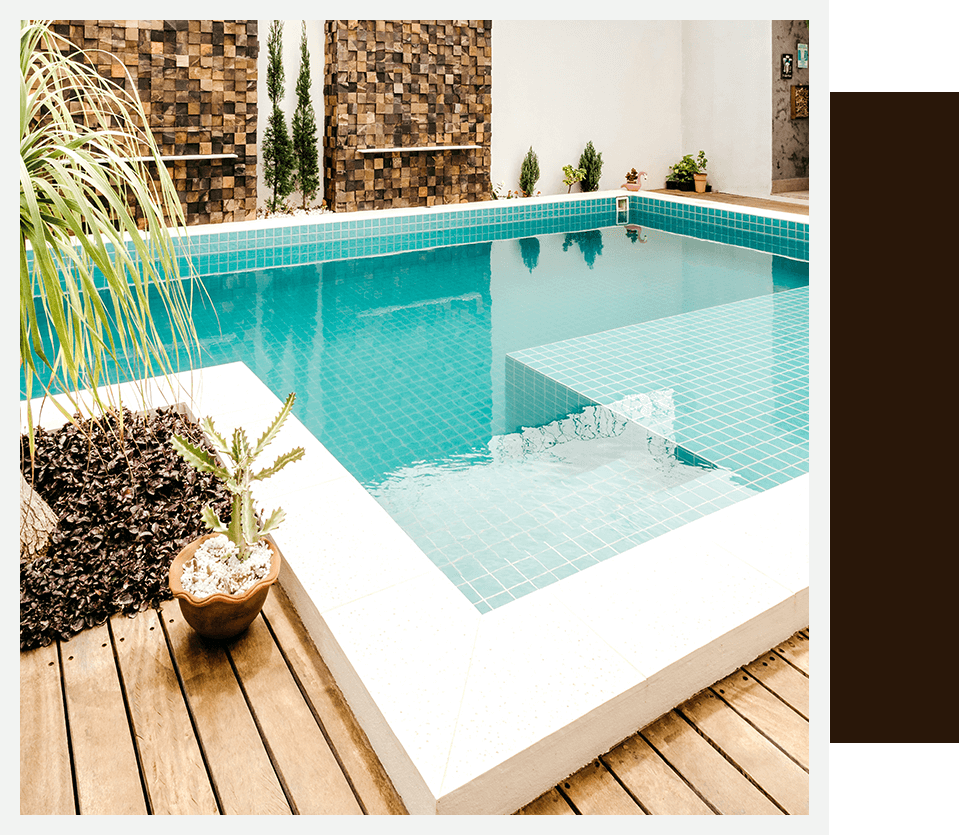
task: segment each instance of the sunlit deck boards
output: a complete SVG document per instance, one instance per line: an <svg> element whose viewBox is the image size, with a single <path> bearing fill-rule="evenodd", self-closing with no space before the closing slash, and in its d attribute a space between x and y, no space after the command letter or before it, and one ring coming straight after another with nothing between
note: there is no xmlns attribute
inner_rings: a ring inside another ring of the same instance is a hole
<svg viewBox="0 0 959 835"><path fill-rule="evenodd" d="M687 815L692 814L808 814L809 732L809 634L804 630L666 714L515 813L520 814L589 814L610 815L639 814Z"/></svg>
<svg viewBox="0 0 959 835"><path fill-rule="evenodd" d="M406 810L281 590L275 588L258 620L243 637L224 646L202 640L185 624L175 603L82 632L70 641L21 654L21 814L404 814ZM806 629L658 719L517 812L523 814L643 815L808 814L809 637Z"/></svg>
<svg viewBox="0 0 959 835"><path fill-rule="evenodd" d="M185 624L174 601L131 619L119 616L68 641L21 654L21 814L405 814L405 808L280 589L274 589L262 614L244 636L223 646L202 640Z"/></svg>

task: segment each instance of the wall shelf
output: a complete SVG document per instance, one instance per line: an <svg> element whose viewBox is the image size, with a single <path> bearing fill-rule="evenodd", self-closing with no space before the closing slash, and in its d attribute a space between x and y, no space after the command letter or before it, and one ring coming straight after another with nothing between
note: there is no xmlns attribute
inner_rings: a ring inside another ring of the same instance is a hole
<svg viewBox="0 0 959 835"><path fill-rule="evenodd" d="M200 154L192 155L161 155L160 160L165 161L195 160L238 159L238 154L210 154L206 155ZM153 156L143 156L131 157L133 161L147 162L155 160Z"/></svg>
<svg viewBox="0 0 959 835"><path fill-rule="evenodd" d="M463 150L481 149L485 146L479 145L432 145L430 146L405 146L358 149L359 153L364 154L371 154L394 153Z"/></svg>

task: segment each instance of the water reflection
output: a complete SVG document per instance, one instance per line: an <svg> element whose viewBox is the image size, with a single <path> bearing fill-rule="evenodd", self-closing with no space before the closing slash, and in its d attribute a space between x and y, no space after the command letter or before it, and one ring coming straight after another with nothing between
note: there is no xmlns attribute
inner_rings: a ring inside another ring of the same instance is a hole
<svg viewBox="0 0 959 835"><path fill-rule="evenodd" d="M540 252L540 240L536 237L526 237L518 240L522 260L531 275L538 263Z"/></svg>
<svg viewBox="0 0 959 835"><path fill-rule="evenodd" d="M566 233L563 245L564 253L574 244L578 246L588 267L592 269L596 259L603 251L603 235L600 229Z"/></svg>

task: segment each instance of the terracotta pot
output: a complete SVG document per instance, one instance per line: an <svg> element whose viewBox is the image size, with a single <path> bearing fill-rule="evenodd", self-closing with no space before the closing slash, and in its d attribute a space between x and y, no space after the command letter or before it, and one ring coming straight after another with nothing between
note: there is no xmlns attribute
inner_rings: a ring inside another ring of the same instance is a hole
<svg viewBox="0 0 959 835"><path fill-rule="evenodd" d="M183 565L191 559L199 545L216 534L209 533L191 542L177 555L170 567L169 583L172 594L177 599L182 614L194 630L205 637L223 640L235 637L248 628L262 608L272 585L277 579L281 564L280 553L271 539L266 540L272 552L271 570L267 576L242 595L215 594L200 599L183 589L181 581Z"/></svg>
<svg viewBox="0 0 959 835"><path fill-rule="evenodd" d="M706 188L706 183L707 175L704 173L697 173L693 175L694 179L695 189L696 193L704 193Z"/></svg>

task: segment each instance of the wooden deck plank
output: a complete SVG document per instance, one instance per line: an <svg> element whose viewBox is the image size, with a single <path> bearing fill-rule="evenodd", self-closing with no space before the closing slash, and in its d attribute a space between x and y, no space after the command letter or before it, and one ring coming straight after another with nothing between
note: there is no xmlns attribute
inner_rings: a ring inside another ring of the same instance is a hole
<svg viewBox="0 0 959 835"><path fill-rule="evenodd" d="M140 760L140 765L153 814L218 815L218 807L173 665L163 631L156 610L148 609L133 617L117 617L111 620L119 668L126 694Z"/></svg>
<svg viewBox="0 0 959 835"><path fill-rule="evenodd" d="M722 815L753 815L782 814L781 810L764 795L700 735L679 716L676 711L672 711L643 730L642 736L671 763L707 802Z"/></svg>
<svg viewBox="0 0 959 835"><path fill-rule="evenodd" d="M297 814L362 814L362 810L347 780L293 678L261 614L244 634L227 646L255 718L265 738L286 793Z"/></svg>
<svg viewBox="0 0 959 835"><path fill-rule="evenodd" d="M775 651L800 670L807 675L809 674L809 642L808 638L803 637L801 633L797 633L776 647Z"/></svg>
<svg viewBox="0 0 959 835"><path fill-rule="evenodd" d="M45 814L75 814L76 810L60 676L60 668L56 643L20 653L20 815Z"/></svg>
<svg viewBox="0 0 959 835"><path fill-rule="evenodd" d="M345 770L348 774L365 812L374 815L401 815L407 813L404 805L327 667L309 637L282 589L275 586L264 605L263 614L294 671L300 687L306 694Z"/></svg>
<svg viewBox="0 0 959 835"><path fill-rule="evenodd" d="M601 761L597 759L572 775L562 784L567 798L581 815L641 815L646 814L631 796L617 781Z"/></svg>
<svg viewBox="0 0 959 835"><path fill-rule="evenodd" d="M555 787L554 787L513 814L520 815L576 815L573 810Z"/></svg>
<svg viewBox="0 0 959 835"><path fill-rule="evenodd" d="M705 691L681 705L678 710L689 719L740 769L790 815L808 815L808 793L809 775L741 717L711 691Z"/></svg>
<svg viewBox="0 0 959 835"><path fill-rule="evenodd" d="M624 741L601 758L618 778L652 815L714 815L715 813L649 745L642 737L637 734Z"/></svg>
<svg viewBox="0 0 959 835"><path fill-rule="evenodd" d="M148 810L140 779L137 760L115 663L108 626L104 624L80 632L61 645L62 668L74 761L79 810L80 814L146 814Z"/></svg>
<svg viewBox="0 0 959 835"><path fill-rule="evenodd" d="M809 678L790 665L778 653L770 652L743 667L747 672L775 693L808 721L809 717Z"/></svg>
<svg viewBox="0 0 959 835"><path fill-rule="evenodd" d="M732 706L734 710L799 763L804 769L809 770L809 722L774 695L755 679L751 678L741 669L714 685L711 689Z"/></svg>
<svg viewBox="0 0 959 835"><path fill-rule="evenodd" d="M183 684L215 790L224 814L291 814L290 808L222 644L201 638L185 621L175 601L165 601L161 607L163 621Z"/></svg>

